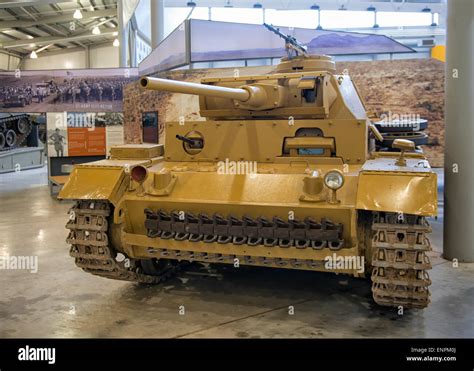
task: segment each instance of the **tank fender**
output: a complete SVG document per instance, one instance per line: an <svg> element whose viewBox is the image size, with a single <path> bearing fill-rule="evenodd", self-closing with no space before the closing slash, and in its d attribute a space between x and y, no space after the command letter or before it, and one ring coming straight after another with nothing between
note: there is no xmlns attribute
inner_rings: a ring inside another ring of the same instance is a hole
<svg viewBox="0 0 474 371"><path fill-rule="evenodd" d="M402 213L424 216L437 216L437 177L436 173L430 172L424 172L370 171L362 171L359 177L356 204L356 208L361 210L382 211Z"/></svg>
<svg viewBox="0 0 474 371"><path fill-rule="evenodd" d="M90 200L107 200L115 205L123 195L129 183L129 177L126 173L124 167L120 166L80 166L75 166L68 179L62 188L57 199Z"/></svg>

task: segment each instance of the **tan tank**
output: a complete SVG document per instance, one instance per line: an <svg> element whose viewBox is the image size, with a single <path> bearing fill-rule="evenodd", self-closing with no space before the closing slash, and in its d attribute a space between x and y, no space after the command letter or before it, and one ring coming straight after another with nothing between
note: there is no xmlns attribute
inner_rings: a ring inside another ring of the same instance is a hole
<svg viewBox="0 0 474 371"><path fill-rule="evenodd" d="M139 81L143 88L200 95L200 113L206 121L167 122L165 144L131 144L112 148L110 159L76 166L58 197L77 201L71 212L68 224L70 252L78 267L98 276L149 283L155 283L170 275L185 261L232 264L236 268L246 265L331 272L371 278L373 297L379 305L425 308L428 304L430 281L426 272L431 266L426 252L431 249L427 235L431 230L425 218L437 214L437 180L425 157L416 151L412 141L395 139L392 152L375 152L375 138L382 138L370 121L356 88L348 75L335 75L335 63L328 56L300 56L282 59L274 73L266 75L205 79L199 84L144 77Z"/></svg>

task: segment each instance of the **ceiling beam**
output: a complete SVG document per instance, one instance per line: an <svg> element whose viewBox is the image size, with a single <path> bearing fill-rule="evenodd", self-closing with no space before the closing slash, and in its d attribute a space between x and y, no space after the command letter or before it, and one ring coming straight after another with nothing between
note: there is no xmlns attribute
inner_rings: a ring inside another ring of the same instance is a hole
<svg viewBox="0 0 474 371"><path fill-rule="evenodd" d="M427 7L431 8L435 12L439 12L446 9L446 0L429 0L416 2L397 0L390 1L388 0L355 0L351 1L319 0L283 0L279 1L271 0L230 0L230 5L235 8L253 8L254 3L260 3L263 7L268 9L289 10L301 10L310 9L311 6L316 4L320 6L322 10L336 10L344 4L345 9L364 11L370 6L374 6L381 11L389 11L414 12L421 11L422 8ZM227 0L194 0L198 7L223 7L227 5ZM165 7L186 7L187 0L165 0Z"/></svg>
<svg viewBox="0 0 474 371"><path fill-rule="evenodd" d="M56 3L59 1L57 0L42 0L41 3L43 4L37 4L40 2L38 1L20 0L16 0L14 1L4 1L0 2L0 8L9 8L27 6L42 5L46 5L52 3ZM77 1L73 0L61 0L61 2L66 3L74 3Z"/></svg>
<svg viewBox="0 0 474 371"><path fill-rule="evenodd" d="M99 37L106 37L108 36L113 37L113 32L109 29L105 28L101 29L102 33L98 35L94 35L89 31L79 34L74 34L67 36L54 36L36 37L33 39L26 39L11 41L0 42L0 47L7 48L12 48L24 46L29 45L33 43L37 45L52 44L75 41L80 40L87 39L91 39Z"/></svg>
<svg viewBox="0 0 474 371"><path fill-rule="evenodd" d="M24 28L31 27L48 24L63 23L71 21L75 21L71 14L61 15L55 16L38 18L37 20L25 21L27 20L5 21L0 21L0 30L15 28ZM86 12L82 12L83 17L80 21L85 21L91 19L105 17L113 17L117 15L116 9L106 9L102 10L98 10L93 12L90 11Z"/></svg>
<svg viewBox="0 0 474 371"><path fill-rule="evenodd" d="M6 50L0 50L0 54L3 54L12 56L18 58L22 58L22 55L18 53L11 52Z"/></svg>

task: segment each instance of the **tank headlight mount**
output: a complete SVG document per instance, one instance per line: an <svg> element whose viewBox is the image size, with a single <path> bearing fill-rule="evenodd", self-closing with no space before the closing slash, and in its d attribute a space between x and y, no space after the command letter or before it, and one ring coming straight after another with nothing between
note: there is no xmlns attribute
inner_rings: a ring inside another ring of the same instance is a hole
<svg viewBox="0 0 474 371"><path fill-rule="evenodd" d="M324 182L325 186L331 190L331 196L328 202L332 204L336 204L340 202L337 198L337 196L336 191L340 189L344 184L345 182L345 178L342 172L336 169L327 172L324 177Z"/></svg>
<svg viewBox="0 0 474 371"><path fill-rule="evenodd" d="M329 189L333 190L337 190L341 188L344 184L345 178L344 180L344 176L342 172L338 170L332 170L328 172L327 172L324 177L324 183Z"/></svg>

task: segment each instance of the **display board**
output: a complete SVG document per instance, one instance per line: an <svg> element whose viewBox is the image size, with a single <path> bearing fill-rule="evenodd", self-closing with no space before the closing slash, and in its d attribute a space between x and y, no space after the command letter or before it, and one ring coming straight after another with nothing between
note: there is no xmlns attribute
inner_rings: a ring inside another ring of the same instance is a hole
<svg viewBox="0 0 474 371"><path fill-rule="evenodd" d="M124 144L123 123L123 113L118 113L106 112L101 113L69 112L59 112L53 113L51 112L47 114L47 130L48 152L48 157L106 156L110 154L110 146Z"/></svg>
<svg viewBox="0 0 474 371"><path fill-rule="evenodd" d="M0 110L4 112L59 112L64 111L93 112L122 112L123 90L124 85L138 78L138 68L131 69L95 69L22 71L0 72Z"/></svg>

